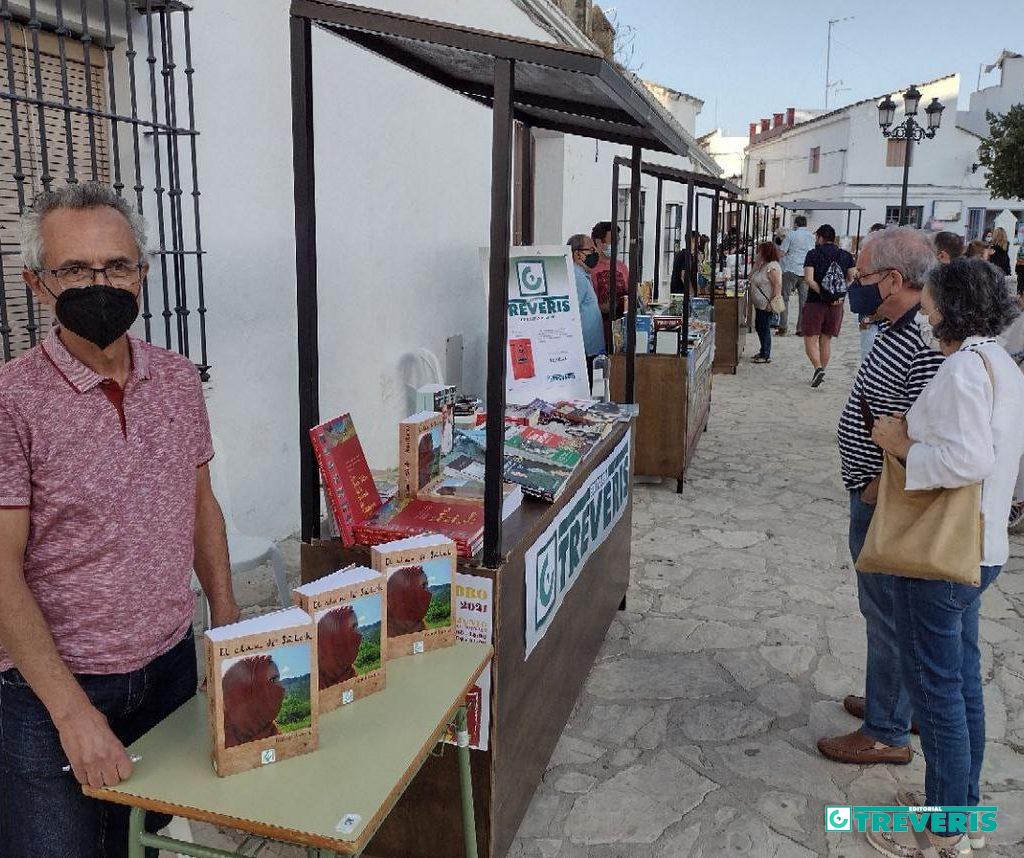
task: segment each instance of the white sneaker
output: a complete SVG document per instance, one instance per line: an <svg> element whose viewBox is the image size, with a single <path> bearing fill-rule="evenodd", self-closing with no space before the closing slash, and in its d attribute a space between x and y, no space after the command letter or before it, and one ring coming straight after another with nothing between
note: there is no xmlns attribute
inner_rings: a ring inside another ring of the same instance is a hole
<svg viewBox="0 0 1024 858"><path fill-rule="evenodd" d="M903 788L897 790L896 797L896 805L908 807L920 807L927 806L926 796L921 792ZM985 833L979 832L968 833L962 842L962 848L966 848L968 852L961 852L960 855L969 854L971 849L985 849L986 842Z"/></svg>

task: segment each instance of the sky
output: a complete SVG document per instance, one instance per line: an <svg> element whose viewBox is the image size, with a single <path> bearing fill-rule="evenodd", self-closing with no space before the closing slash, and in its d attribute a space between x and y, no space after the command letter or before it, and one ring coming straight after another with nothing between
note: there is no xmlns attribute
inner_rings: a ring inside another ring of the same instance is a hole
<svg viewBox="0 0 1024 858"><path fill-rule="evenodd" d="M844 82L829 96L830 109L955 72L961 73L961 110L978 82L979 65L992 63L1004 48L1024 54L1024 1L1016 0L991 5L964 4L961 0L816 0L778 0L772 3L755 0L605 0L602 6L632 45L633 54L627 65L643 77L704 99L705 105L697 120L698 136L718 126L731 134L746 135L748 123L792 107L817 110L824 107L827 23L830 18L854 17L833 26L830 79ZM982 87L998 83L997 71L982 78Z"/></svg>

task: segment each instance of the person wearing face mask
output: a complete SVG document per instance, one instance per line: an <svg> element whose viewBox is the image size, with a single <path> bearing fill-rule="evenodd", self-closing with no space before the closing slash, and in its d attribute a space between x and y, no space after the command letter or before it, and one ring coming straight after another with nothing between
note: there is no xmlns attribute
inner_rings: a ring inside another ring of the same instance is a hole
<svg viewBox="0 0 1024 858"><path fill-rule="evenodd" d="M593 367L595 356L605 353L605 342L602 318L596 295L590 277L590 273L599 261L599 255L593 239L583 234L575 234L567 241L573 257L576 286L578 296L589 382L593 387Z"/></svg>
<svg viewBox="0 0 1024 858"><path fill-rule="evenodd" d="M843 482L850 496L849 550L855 562L863 546L876 503L883 458L882 450L872 441L871 430L877 416L908 411L941 364L944 357L924 342L917 317L925 275L935 263L932 245L921 231L905 226L871 233L864 240L857 259L858 277L848 292L852 312L884 318L870 354L862 362L837 428ZM867 648L865 696L848 695L843 702L844 709L865 721L861 728L848 734L819 740L818 751L833 761L853 764L910 763L911 704L898 672L899 652L893 613L893 576L857 573L858 603L866 624Z"/></svg>
<svg viewBox="0 0 1024 858"><path fill-rule="evenodd" d="M610 221L599 221L592 229L591 236L599 256L597 263L591 270L590 275L602 313L609 322L610 332L610 319L616 318L625 311L625 301L628 294L629 276L629 267L620 259L616 261L616 276L615 301L611 296L611 251L612 225ZM619 249L622 250L621 234L619 234Z"/></svg>
<svg viewBox="0 0 1024 858"><path fill-rule="evenodd" d="M0 368L0 826L4 858L126 855L129 809L85 798L80 785L115 786L133 773L125 748L195 694L197 686L191 581L193 568L208 598L213 624L233 623L239 615L232 588L224 521L210 484L211 435L198 372L189 360L127 334L138 313L141 283L147 272L144 222L111 187L88 181L41 194L22 218L23 277L37 300L55 311L58 324L38 346ZM146 826L155 831L170 819L150 813Z"/></svg>
<svg viewBox="0 0 1024 858"><path fill-rule="evenodd" d="M880 448L906 462L906 491L958 488L981 483L982 552L978 585L895 576L893 594L895 622L903 679L921 727L921 745L925 760L924 793L900 789L894 802L899 805L973 807L979 805L981 772L985 746L985 718L978 634L981 597L1010 557L1006 523L1024 445L1024 378L1008 353L997 342L996 338L1020 312L1013 295L1006 290L1002 272L978 259L961 259L932 269L922 295L920 325L947 358L906 414L879 414L871 436ZM955 856L983 846L983 834L952 834L935 825L927 834L939 856ZM913 833L868 832L868 841L886 856L918 855ZM978 519L960 526L977 529Z"/></svg>

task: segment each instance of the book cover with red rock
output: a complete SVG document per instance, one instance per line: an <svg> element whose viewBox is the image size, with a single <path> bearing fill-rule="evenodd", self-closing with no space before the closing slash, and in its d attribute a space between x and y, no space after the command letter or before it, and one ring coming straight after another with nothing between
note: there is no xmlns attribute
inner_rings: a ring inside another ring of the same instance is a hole
<svg viewBox="0 0 1024 858"><path fill-rule="evenodd" d="M311 441L321 472L325 492L338 525L340 537L347 547L355 543L354 529L377 513L382 503L353 423L349 414L344 414L310 430Z"/></svg>
<svg viewBox="0 0 1024 858"><path fill-rule="evenodd" d="M385 579L380 573L362 566L351 566L294 589L292 599L316 621L317 635L319 708L322 714L384 689L386 680L386 662L382 651L386 636L387 615L384 609Z"/></svg>
<svg viewBox="0 0 1024 858"><path fill-rule="evenodd" d="M419 654L442 647L452 646L455 641L454 606L454 584L456 564L456 547L450 539L437 534L425 534L412 538L394 541L374 547L371 551L371 566L387 578L387 635L386 655L388 659Z"/></svg>
<svg viewBox="0 0 1024 858"><path fill-rule="evenodd" d="M311 617L302 608L294 607L209 630L205 633L207 686L213 768L221 777L268 765L316 749L318 741L318 696L311 688L318 674L316 631Z"/></svg>
<svg viewBox="0 0 1024 858"><path fill-rule="evenodd" d="M399 463L400 495L412 499L441 477L442 469L441 463L444 417L440 412L422 411L409 417L399 423Z"/></svg>

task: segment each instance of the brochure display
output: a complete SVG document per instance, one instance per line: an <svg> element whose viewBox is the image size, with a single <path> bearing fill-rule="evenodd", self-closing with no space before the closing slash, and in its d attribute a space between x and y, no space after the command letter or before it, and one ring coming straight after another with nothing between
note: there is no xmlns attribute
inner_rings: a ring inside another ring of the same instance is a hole
<svg viewBox="0 0 1024 858"><path fill-rule="evenodd" d="M587 368L581 333L580 311L570 253L566 247L554 246L520 247L511 248L510 258L508 312L508 353L506 383L506 396L509 403L525 405L535 399L554 401L589 397ZM488 252L485 248L481 253L487 269Z"/></svg>

